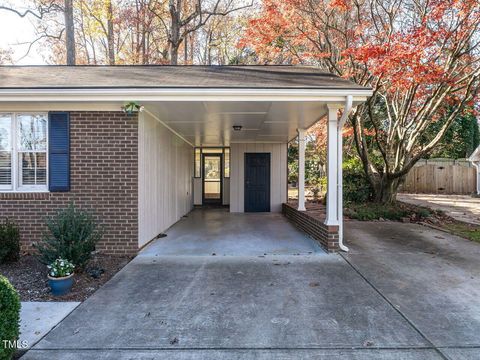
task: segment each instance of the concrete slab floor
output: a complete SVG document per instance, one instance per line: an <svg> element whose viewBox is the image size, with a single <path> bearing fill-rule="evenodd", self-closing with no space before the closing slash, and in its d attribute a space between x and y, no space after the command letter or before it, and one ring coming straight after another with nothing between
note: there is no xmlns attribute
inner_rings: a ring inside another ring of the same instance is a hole
<svg viewBox="0 0 480 360"><path fill-rule="evenodd" d="M268 254L284 255L305 254L324 254L325 252L318 243L296 228L284 218L282 214L276 213L230 213L224 208L217 209L195 209L166 232L167 237L156 239L142 251L138 256L170 256L183 255L202 256L215 254L221 256L225 255L246 256L252 256Z"/></svg>
<svg viewBox="0 0 480 360"><path fill-rule="evenodd" d="M21 312L20 316L21 320L20 331L20 343L28 345L23 349L28 349L36 343L81 303L78 302L21 302Z"/></svg>

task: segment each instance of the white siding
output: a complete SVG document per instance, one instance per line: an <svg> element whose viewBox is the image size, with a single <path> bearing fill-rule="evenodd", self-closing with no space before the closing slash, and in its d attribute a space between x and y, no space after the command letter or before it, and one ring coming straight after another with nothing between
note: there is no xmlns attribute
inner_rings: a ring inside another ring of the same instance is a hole
<svg viewBox="0 0 480 360"><path fill-rule="evenodd" d="M141 113L139 117L139 150L138 154L139 168L139 182L138 186L139 196L138 203L139 209L139 247L144 245L176 222L193 208L193 185L192 181L193 173L193 148L171 132L147 113Z"/></svg>
<svg viewBox="0 0 480 360"><path fill-rule="evenodd" d="M271 172L270 176L271 186L271 192L270 196L272 212L281 212L281 204L287 200L287 144L257 143L252 143L244 144L236 143L231 145L231 166L230 189L230 212L244 212L244 163L245 153L271 153Z"/></svg>
<svg viewBox="0 0 480 360"><path fill-rule="evenodd" d="M222 194L223 192L222 204L225 205L229 205L230 203L230 178L224 178L223 181L223 189Z"/></svg>
<svg viewBox="0 0 480 360"><path fill-rule="evenodd" d="M202 205L202 178L194 178L194 204L197 205Z"/></svg>

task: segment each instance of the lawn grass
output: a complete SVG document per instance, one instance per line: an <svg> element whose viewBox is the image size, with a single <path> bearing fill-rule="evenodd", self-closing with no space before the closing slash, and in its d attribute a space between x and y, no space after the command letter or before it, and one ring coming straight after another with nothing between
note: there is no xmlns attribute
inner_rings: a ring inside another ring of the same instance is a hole
<svg viewBox="0 0 480 360"><path fill-rule="evenodd" d="M441 223L439 227L443 229L447 230L458 236L480 243L480 226L471 224L464 223L459 221L455 221L451 223Z"/></svg>

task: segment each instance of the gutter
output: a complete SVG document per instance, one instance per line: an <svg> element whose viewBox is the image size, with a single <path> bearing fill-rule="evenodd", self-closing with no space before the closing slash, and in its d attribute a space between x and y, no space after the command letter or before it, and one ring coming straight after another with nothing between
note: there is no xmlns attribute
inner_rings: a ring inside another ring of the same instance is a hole
<svg viewBox="0 0 480 360"><path fill-rule="evenodd" d="M341 117L338 123L337 134L337 216L339 224L339 228L338 235L339 239L338 241L340 250L347 252L349 251L348 247L343 244L343 166L343 141L342 130L345 123L348 115L352 109L353 101L353 95L348 95L345 99L345 104L343 112Z"/></svg>
<svg viewBox="0 0 480 360"><path fill-rule="evenodd" d="M83 88L79 89L71 88L60 89L50 88L12 89L0 88L0 102L43 102L47 101L62 102L74 102L137 101L147 102L168 101L310 101L341 102L345 97L345 93L353 94L355 102L362 102L372 95L372 89L354 89L350 90L340 89L302 89L298 88L282 89L218 88L138 88Z"/></svg>

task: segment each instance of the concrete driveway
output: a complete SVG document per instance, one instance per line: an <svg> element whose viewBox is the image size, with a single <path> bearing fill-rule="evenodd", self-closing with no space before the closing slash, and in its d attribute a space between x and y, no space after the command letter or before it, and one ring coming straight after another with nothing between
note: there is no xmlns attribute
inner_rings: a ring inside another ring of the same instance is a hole
<svg viewBox="0 0 480 360"><path fill-rule="evenodd" d="M283 359L478 359L480 352L480 288L479 245L413 224L348 222L346 229L351 252L346 256L318 253L293 255L187 256L168 256L146 251L136 258L95 294L82 304L22 358L27 359L75 359L90 358L113 359Z"/></svg>
<svg viewBox="0 0 480 360"><path fill-rule="evenodd" d="M441 210L450 216L457 220L473 224L480 225L480 198L467 195L453 195L431 194L411 194L401 193L397 195L397 200L415 205L429 208L437 210Z"/></svg>

